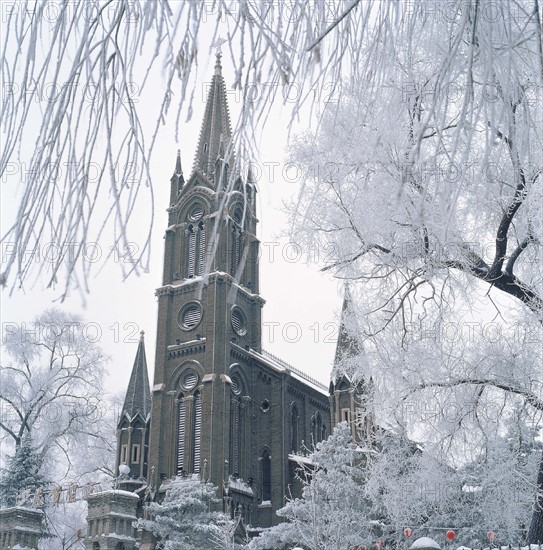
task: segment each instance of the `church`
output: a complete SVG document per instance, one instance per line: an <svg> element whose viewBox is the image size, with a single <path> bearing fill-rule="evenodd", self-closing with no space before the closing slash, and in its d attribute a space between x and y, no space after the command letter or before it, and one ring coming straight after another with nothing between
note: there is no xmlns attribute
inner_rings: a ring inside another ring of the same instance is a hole
<svg viewBox="0 0 543 550"><path fill-rule="evenodd" d="M139 343L117 431L116 471L121 490L99 493L89 496L88 529L85 543L87 550L155 548L151 535L135 531L131 524L145 512L145 502L161 499L173 480L200 479L216 484L226 512L239 514L246 528L255 532L279 523L277 512L289 497L301 493L295 474L308 450L328 436L336 423L345 420L352 424L353 439L368 433L370 421L363 408L363 388L353 387L344 376L327 387L262 349L261 318L264 301L260 294L255 185L250 176L229 173L235 165L227 147L232 137L225 84L218 55L190 176L184 179L179 152L171 182L161 287L157 288L158 314L154 378L150 385L143 332ZM353 351L353 344L341 325L335 360ZM342 315L348 306L347 294Z"/></svg>

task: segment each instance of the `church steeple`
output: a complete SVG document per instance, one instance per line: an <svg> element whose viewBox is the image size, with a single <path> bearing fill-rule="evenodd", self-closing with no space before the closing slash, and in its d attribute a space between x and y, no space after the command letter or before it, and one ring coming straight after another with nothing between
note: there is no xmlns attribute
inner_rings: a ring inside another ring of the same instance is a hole
<svg viewBox="0 0 543 550"><path fill-rule="evenodd" d="M233 154L231 150L231 143L232 133L229 112L227 102L225 82L222 75L221 54L217 53L215 68L209 91L195 159L195 169L199 169L202 173L208 177L211 183L217 179L214 175L218 168L217 161L226 162L231 168L233 164Z"/></svg>
<svg viewBox="0 0 543 550"><path fill-rule="evenodd" d="M347 328L352 322L352 299L349 285L345 284L343 304L340 321L339 332L334 361L334 370L338 368L343 361L350 358L355 357L361 353L361 347L359 343L352 335L352 331Z"/></svg>
<svg viewBox="0 0 543 550"><path fill-rule="evenodd" d="M144 331L141 331L138 347L122 411L122 415L127 415L132 421L139 413L143 421L145 421L151 410L151 399L145 349L144 340Z"/></svg>
<svg viewBox="0 0 543 550"><path fill-rule="evenodd" d="M368 383L356 376L356 367L355 363L363 351L362 345L358 341L357 334L353 335L353 328L358 332L353 316L352 299L349 286L345 284L344 296L335 356L330 385L330 398L332 423L347 422L351 427L353 441L371 440L373 436L373 419L367 408L368 399L371 395L372 379Z"/></svg>
<svg viewBox="0 0 543 550"><path fill-rule="evenodd" d="M171 185L170 200L170 205L174 204L179 194L182 189L185 182L182 169L181 158L180 150L178 149L177 153L175 170L170 181Z"/></svg>
<svg viewBox="0 0 543 550"><path fill-rule="evenodd" d="M144 341L144 332L140 331L140 338L124 403L117 430L117 446L116 471L118 476L120 464L128 466L130 470L128 476L123 482L126 489L134 484L138 485L144 482L147 474L148 431L151 413L151 399Z"/></svg>

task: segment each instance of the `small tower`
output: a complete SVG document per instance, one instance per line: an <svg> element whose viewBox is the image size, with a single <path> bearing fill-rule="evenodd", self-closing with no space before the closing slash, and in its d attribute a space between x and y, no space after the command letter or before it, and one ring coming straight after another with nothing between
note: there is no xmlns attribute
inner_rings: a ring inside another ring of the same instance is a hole
<svg viewBox="0 0 543 550"><path fill-rule="evenodd" d="M140 339L121 415L118 423L117 438L116 475L119 476L119 466L124 464L131 469L125 480L121 480L123 487L130 491L145 483L147 476L148 438L151 407L151 399L144 341L144 334L143 330L140 334Z"/></svg>
<svg viewBox="0 0 543 550"><path fill-rule="evenodd" d="M353 374L355 366L354 362L363 355L363 349L357 339L352 336L353 330L352 324L356 327L352 311L352 299L348 284L345 289L337 344L330 386L330 398L332 421L332 425L336 425L341 422L347 422L351 427L353 441L361 442L363 441L370 442L373 434L373 422L370 414L367 409L368 399L371 393L372 382L371 377L369 383L362 380L357 382Z"/></svg>

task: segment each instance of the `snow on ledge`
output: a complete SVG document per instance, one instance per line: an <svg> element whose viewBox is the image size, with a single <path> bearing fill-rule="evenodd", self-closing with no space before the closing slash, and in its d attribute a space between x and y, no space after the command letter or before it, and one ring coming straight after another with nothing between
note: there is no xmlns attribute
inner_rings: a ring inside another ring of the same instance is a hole
<svg viewBox="0 0 543 550"><path fill-rule="evenodd" d="M301 464L303 464L311 466L316 466L316 464L306 456L290 453L288 456L288 460L291 461Z"/></svg>

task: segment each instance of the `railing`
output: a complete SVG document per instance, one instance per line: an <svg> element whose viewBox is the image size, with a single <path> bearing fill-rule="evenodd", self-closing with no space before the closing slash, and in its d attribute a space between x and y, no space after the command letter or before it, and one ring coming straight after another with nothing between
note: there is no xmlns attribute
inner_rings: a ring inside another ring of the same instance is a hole
<svg viewBox="0 0 543 550"><path fill-rule="evenodd" d="M308 375L302 371L294 367L278 357L271 353L265 350L262 350L262 354L273 360L285 368L296 374L302 378L310 382L325 391L328 391L328 387L316 379Z"/></svg>

